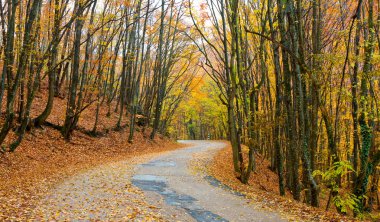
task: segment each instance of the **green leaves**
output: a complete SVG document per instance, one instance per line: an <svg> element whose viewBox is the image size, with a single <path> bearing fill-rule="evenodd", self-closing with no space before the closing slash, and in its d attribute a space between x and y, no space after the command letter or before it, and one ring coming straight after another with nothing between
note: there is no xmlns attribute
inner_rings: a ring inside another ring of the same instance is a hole
<svg viewBox="0 0 380 222"><path fill-rule="evenodd" d="M336 207L339 208L342 213L347 213L349 209L350 210L353 210L358 209L360 200L360 198L356 197L357 196L351 193L347 193L349 194L344 194L344 196L343 197L339 195L338 195L333 198L333 202Z"/></svg>
<svg viewBox="0 0 380 222"><path fill-rule="evenodd" d="M341 177L347 174L355 171L353 167L350 162L346 161L340 161L334 163L328 170L324 172L317 170L313 172L313 176L321 176L324 184L329 188L331 193L334 193L332 201L337 208L342 213L347 213L349 209L352 210L358 209L360 200L357 196L351 193L347 193L341 194L340 191L339 181Z"/></svg>
<svg viewBox="0 0 380 222"><path fill-rule="evenodd" d="M355 172L353 167L350 162L346 161L338 161L340 162L335 162L328 170L324 172L317 170L313 172L313 176L321 176L323 181L324 181L327 183L331 183L338 178L351 172Z"/></svg>

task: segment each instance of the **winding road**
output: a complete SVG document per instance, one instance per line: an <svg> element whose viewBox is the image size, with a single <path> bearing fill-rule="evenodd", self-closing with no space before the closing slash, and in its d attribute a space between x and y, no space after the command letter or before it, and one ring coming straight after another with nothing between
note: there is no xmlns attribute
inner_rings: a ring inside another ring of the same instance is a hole
<svg viewBox="0 0 380 222"><path fill-rule="evenodd" d="M147 217L135 216L142 212L149 215L151 220L155 220L152 215L161 214L156 220L177 221L199 221L203 222L226 221L286 221L276 213L257 210L240 194L230 190L211 177L201 173L194 173L190 165L196 160L198 154L211 159L215 152L227 146L224 142L202 141L178 141L188 145L186 148L160 154L146 161L139 162L132 170L126 166L131 164L127 161L98 167L90 171L76 176L58 186L36 207L35 218L40 219L54 219L60 221L66 220L85 221L123 221L127 220L138 221L145 221ZM134 207L130 205L133 198L141 201L133 201Z"/></svg>

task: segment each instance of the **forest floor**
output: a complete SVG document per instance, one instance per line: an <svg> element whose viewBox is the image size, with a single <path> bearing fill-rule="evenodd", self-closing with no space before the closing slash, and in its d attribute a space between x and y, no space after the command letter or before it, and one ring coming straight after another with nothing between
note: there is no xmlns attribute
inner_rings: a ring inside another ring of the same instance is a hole
<svg viewBox="0 0 380 222"><path fill-rule="evenodd" d="M112 104L111 115L106 118L107 109L104 105L100 111L97 136L91 136L88 132L92 129L95 119L96 104L93 104L81 114L78 129L74 132L70 142L66 141L61 135L60 131L49 126L43 126L43 128L36 128L26 134L24 139L18 149L13 153L0 154L0 221L24 221L32 216L33 210L40 201L53 187L74 176L99 166L129 160L131 167L138 162L162 152L177 149L182 146L172 141L158 136L153 142L148 138L151 129L147 128L143 133L143 128L137 128L133 144L128 143L128 127L119 130L115 130L118 114L113 112L116 104ZM66 99L55 98L53 110L47 121L54 125L62 125L65 115ZM43 111L47 95L38 92L32 111L33 118ZM131 212L138 212L138 208L133 208L136 204L131 204ZM127 126L129 118L125 117L122 126ZM15 137L14 131L10 133L8 142ZM149 214L148 209L154 209L147 206L145 210ZM43 87L41 92L48 92Z"/></svg>
<svg viewBox="0 0 380 222"><path fill-rule="evenodd" d="M320 203L321 207L317 208L311 207L301 202L294 201L290 192L288 190L284 198L279 195L278 180L278 175L271 170L269 161L264 158L260 155L255 155L256 161L256 168L250 178L248 185L244 185L237 179L233 169L232 157L232 150L230 146L218 152L213 159L211 163L207 164L206 169L207 172L223 184L238 192L243 194L250 202L254 203L256 207L273 211L285 216L289 221L364 221L362 220L358 220L351 217L339 215L331 205L329 212L324 210L327 202L327 194L321 194Z"/></svg>

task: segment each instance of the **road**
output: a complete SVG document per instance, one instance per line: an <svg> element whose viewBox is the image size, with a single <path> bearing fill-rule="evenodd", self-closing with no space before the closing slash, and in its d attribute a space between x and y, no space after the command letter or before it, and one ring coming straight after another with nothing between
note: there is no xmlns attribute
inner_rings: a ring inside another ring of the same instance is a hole
<svg viewBox="0 0 380 222"><path fill-rule="evenodd" d="M87 172L81 173L59 185L46 195L34 212L36 220L79 221L144 221L148 220L159 221L199 221L203 222L226 221L285 221L276 213L258 210L242 195L232 191L211 177L203 173L194 173L192 163L197 161L199 155L211 160L216 151L224 148L226 144L222 142L206 141L178 141L188 145L186 148L160 154L146 160L135 161L134 165L128 160L110 165L100 166Z"/></svg>
<svg viewBox="0 0 380 222"><path fill-rule="evenodd" d="M137 166L136 173L132 181L134 185L147 192L147 196L152 196L152 194L159 194L164 200L165 204L171 206L171 211L180 210L184 214L190 216L185 220L200 221L204 222L209 221L283 221L277 214L273 213L255 210L249 205L243 196L233 192L218 184L219 183L206 175L203 177L195 174L189 169L190 161L194 161L194 154L202 153L211 158L214 152L225 147L225 143L221 142L199 141L179 141L182 143L193 144L187 148L174 151L156 158L147 163L141 164Z"/></svg>

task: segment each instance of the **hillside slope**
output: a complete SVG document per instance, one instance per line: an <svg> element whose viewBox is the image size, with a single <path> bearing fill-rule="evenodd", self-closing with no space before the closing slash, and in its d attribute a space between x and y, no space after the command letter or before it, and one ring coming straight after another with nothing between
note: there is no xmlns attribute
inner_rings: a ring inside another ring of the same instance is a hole
<svg viewBox="0 0 380 222"><path fill-rule="evenodd" d="M260 154L255 155L256 161L256 168L251 176L248 185L243 184L237 179L233 169L232 156L232 150L230 146L218 152L211 163L208 168L208 173L227 186L245 195L249 201L250 201L261 208L278 212L283 215L285 215L291 221L360 221L353 218L346 217L338 214L332 206L330 207L330 211L325 211L324 208L326 206L327 196L323 193L321 200L321 208L315 208L300 202L293 200L291 194L288 190L284 198L279 195L278 180L277 174L270 170L270 162L264 158Z"/></svg>
<svg viewBox="0 0 380 222"><path fill-rule="evenodd" d="M49 126L41 128L35 128L26 134L24 140L14 153L0 154L0 220L11 219L21 220L27 216L40 196L45 193L47 189L67 177L95 166L136 156L176 149L179 145L167 139L159 137L153 141L149 140L149 127L145 131L137 129L133 145L128 142L128 128L114 130L118 117L117 113L111 112L111 116L107 117L107 106L102 105L98 127L99 135L96 137L90 136L87 132L92 129L95 118L95 103L82 113L78 129L74 132L70 142L63 139L59 130ZM54 125L62 125L65 115L66 99L55 98L53 112L48 119L48 122ZM33 116L37 116L43 109L47 96L39 92L32 110ZM129 117L124 117L123 126L127 126ZM112 104L111 111L115 110L116 104ZM8 140L16 135L13 131ZM46 92L46 89L41 89L41 92Z"/></svg>

